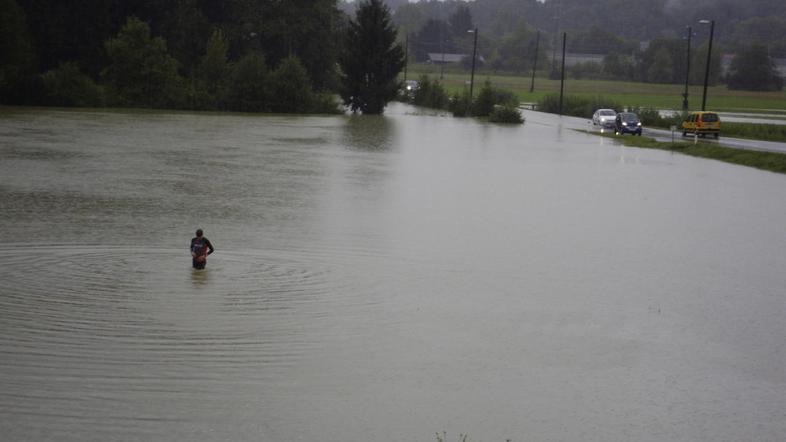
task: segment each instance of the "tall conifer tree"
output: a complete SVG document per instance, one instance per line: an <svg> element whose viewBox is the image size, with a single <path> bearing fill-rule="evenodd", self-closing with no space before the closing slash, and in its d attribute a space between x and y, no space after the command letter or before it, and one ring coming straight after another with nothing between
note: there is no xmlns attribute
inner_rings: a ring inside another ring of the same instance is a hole
<svg viewBox="0 0 786 442"><path fill-rule="evenodd" d="M397 31L391 20L390 9L379 0L363 0L358 6L355 19L350 21L346 34L345 45L340 58L341 75L341 96L344 103L354 112L360 111L365 114L381 114L386 104L396 96L401 85L397 79L398 75L403 69L405 61L404 49L396 41Z"/></svg>

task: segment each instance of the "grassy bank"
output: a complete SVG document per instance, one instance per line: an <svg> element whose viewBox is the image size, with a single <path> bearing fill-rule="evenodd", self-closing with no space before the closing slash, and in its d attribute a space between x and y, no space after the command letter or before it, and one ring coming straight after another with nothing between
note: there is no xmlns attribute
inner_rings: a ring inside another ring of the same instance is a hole
<svg viewBox="0 0 786 442"><path fill-rule="evenodd" d="M663 109L681 109L684 85L672 84L656 84L599 80L580 80L566 79L564 93L572 95L589 97L601 95L608 100L617 102L624 106ZM730 91L723 85L709 87L707 95L707 108L716 111L732 112L736 111L753 112L762 112L786 115L786 91L766 92ZM518 75L505 75L480 71L475 73L475 86L489 79L494 86L514 92L521 102L538 102L543 96L560 91L560 81L536 76L534 92L530 93L531 76L529 72ZM452 68L445 71L442 82L447 92L452 94L467 87L470 79L470 73ZM433 78L440 79L440 67L432 65L410 65L407 78L416 79L421 74L427 74ZM689 102L691 110L700 109L703 87L697 85L689 87Z"/></svg>
<svg viewBox="0 0 786 442"><path fill-rule="evenodd" d="M769 141L786 142L786 125L766 124L739 123L727 122L722 122L721 129L721 135L724 136Z"/></svg>
<svg viewBox="0 0 786 442"><path fill-rule="evenodd" d="M778 173L786 173L786 154L771 152L763 152L723 147L713 143L681 141L673 142L660 142L648 137L621 137L608 134L601 134L596 135L614 139L627 146L665 150L702 158L712 159L729 163L746 166Z"/></svg>

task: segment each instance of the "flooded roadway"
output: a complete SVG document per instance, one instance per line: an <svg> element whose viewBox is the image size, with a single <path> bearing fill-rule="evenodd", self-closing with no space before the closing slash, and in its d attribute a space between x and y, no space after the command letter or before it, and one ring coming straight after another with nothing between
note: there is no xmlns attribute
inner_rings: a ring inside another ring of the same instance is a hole
<svg viewBox="0 0 786 442"><path fill-rule="evenodd" d="M2 109L0 121L0 325L0 431L7 440L330 441L430 441L444 429L451 440L466 432L472 440L649 441L678 440L778 441L786 431L786 301L786 210L783 175L660 151L630 148L570 129L566 119L540 114L513 128L431 114L396 103L384 117L284 116ZM203 272L191 270L187 244L198 226L217 248Z"/></svg>

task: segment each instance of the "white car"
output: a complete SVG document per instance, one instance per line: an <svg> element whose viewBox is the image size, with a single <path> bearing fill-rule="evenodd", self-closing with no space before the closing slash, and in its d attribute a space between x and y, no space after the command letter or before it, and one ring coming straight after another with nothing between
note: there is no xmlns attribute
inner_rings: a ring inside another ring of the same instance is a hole
<svg viewBox="0 0 786 442"><path fill-rule="evenodd" d="M592 120L594 125L606 129L611 129L615 128L615 121L617 113L614 109L597 109L593 115Z"/></svg>

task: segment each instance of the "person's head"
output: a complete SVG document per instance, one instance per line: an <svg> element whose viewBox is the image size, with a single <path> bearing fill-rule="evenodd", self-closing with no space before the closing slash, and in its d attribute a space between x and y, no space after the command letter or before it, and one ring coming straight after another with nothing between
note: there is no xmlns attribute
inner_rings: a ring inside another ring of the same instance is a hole
<svg viewBox="0 0 786 442"><path fill-rule="evenodd" d="M203 230L201 229L197 229L196 232L196 236L198 237L202 237L203 235Z"/></svg>

